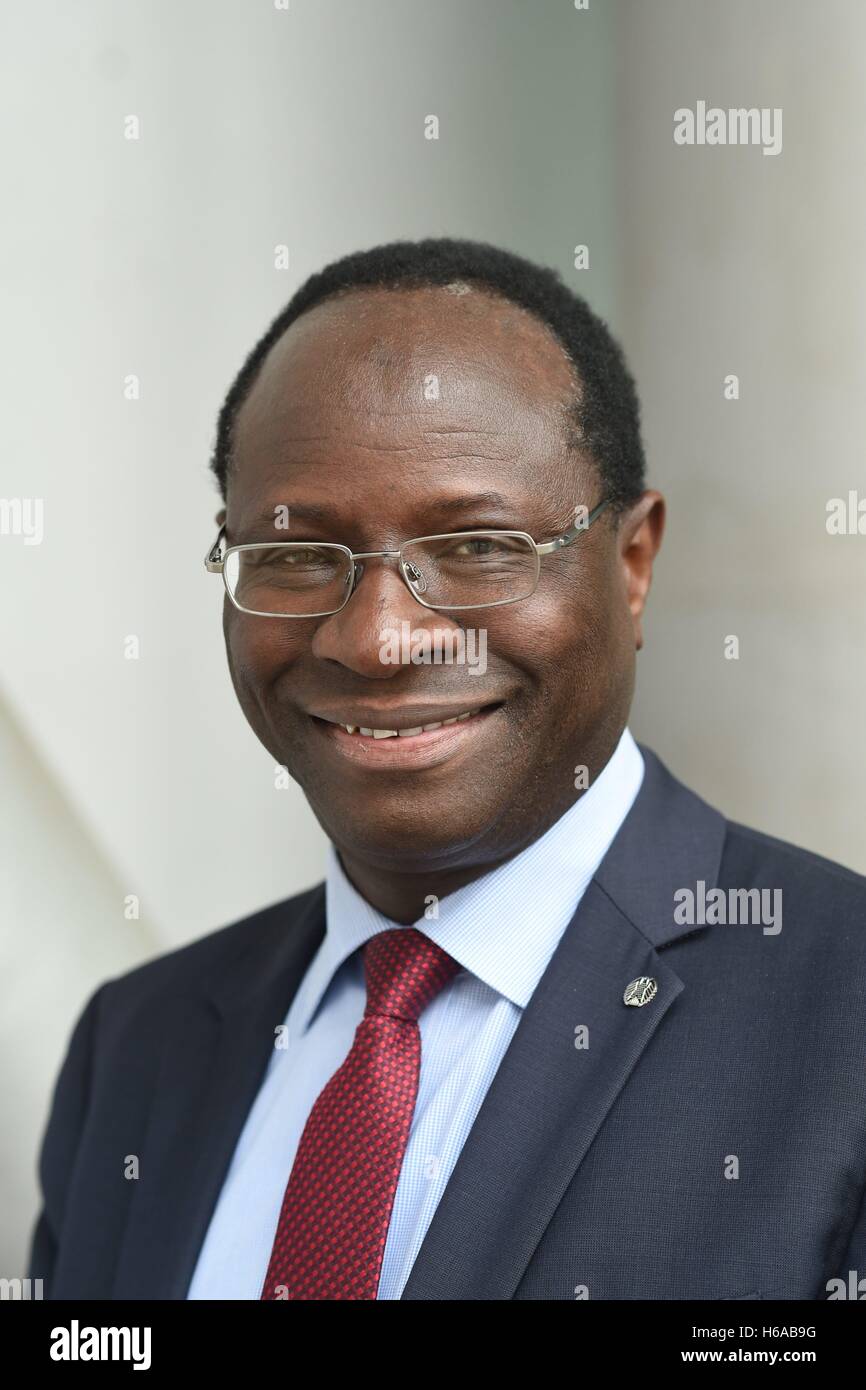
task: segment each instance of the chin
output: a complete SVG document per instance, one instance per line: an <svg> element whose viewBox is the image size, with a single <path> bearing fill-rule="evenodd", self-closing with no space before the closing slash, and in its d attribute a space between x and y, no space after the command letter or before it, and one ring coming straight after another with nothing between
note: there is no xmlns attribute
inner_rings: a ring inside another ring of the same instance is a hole
<svg viewBox="0 0 866 1390"><path fill-rule="evenodd" d="M419 874L464 866L470 859L469 850L477 851L478 841L494 826L500 823L500 814L495 811L478 824L467 826L465 817L455 817L453 821L446 815L432 815L428 807L414 816L403 808L398 816L371 817L348 821L342 816L329 816L314 807L321 827L340 851L358 858L371 865L396 872Z"/></svg>

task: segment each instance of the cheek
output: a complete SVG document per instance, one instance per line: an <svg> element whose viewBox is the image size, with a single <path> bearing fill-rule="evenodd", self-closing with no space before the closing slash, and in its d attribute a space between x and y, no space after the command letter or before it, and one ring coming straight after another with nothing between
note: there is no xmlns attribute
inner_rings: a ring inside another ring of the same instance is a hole
<svg viewBox="0 0 866 1390"><path fill-rule="evenodd" d="M629 614L610 573L591 574L573 569L570 573L564 568L523 604L515 605L511 616L490 620L489 647L525 673L534 688L533 699L541 726L550 734L593 723L607 708L620 708L622 690L629 688L634 657Z"/></svg>
<svg viewBox="0 0 866 1390"><path fill-rule="evenodd" d="M223 630L229 667L235 688L241 698L244 690L258 690L272 681L285 669L293 663L309 643L309 638L286 622L241 614L226 598L223 616Z"/></svg>
<svg viewBox="0 0 866 1390"><path fill-rule="evenodd" d="M541 693L547 702L555 701L560 692L574 688L575 681L603 664L609 641L609 615L599 600L597 586L564 574L554 576L528 600L514 607L509 616L490 620L490 645L510 661L524 669L541 688Z"/></svg>

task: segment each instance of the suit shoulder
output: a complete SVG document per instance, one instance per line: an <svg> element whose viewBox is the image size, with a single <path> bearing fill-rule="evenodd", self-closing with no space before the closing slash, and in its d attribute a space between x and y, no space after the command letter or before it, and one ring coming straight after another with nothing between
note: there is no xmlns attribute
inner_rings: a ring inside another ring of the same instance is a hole
<svg viewBox="0 0 866 1390"><path fill-rule="evenodd" d="M813 887L832 896L833 900L847 899L866 908L866 877L837 862L806 849L734 821L727 821L725 856L735 862L738 870L760 867L762 878L773 874L793 881L801 888Z"/></svg>
<svg viewBox="0 0 866 1390"><path fill-rule="evenodd" d="M191 942L172 949L106 982L104 988L116 999L122 996L127 998L180 989L193 985L213 969L230 965L231 960L255 946L267 952L269 942L283 935L287 927L300 918L324 888L321 883L290 898L273 903Z"/></svg>

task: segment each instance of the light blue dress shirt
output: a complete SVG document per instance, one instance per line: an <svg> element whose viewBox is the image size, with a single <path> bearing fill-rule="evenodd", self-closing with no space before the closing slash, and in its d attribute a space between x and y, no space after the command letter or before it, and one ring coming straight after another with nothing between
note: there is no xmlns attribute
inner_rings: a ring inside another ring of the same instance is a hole
<svg viewBox="0 0 866 1390"><path fill-rule="evenodd" d="M422 1056L417 1102L394 1202L378 1286L378 1299L399 1299L446 1184L523 1012L584 892L638 793L645 763L628 728L596 781L543 836L502 866L441 900L436 918L415 923L463 966L419 1018ZM334 848L329 846L326 882L326 933L286 1016L284 1046L275 1049L237 1144L186 1295L190 1299L259 1299L285 1190L305 1122L321 1090L348 1054L366 1002L361 946L378 932L399 927L370 906L347 880Z"/></svg>

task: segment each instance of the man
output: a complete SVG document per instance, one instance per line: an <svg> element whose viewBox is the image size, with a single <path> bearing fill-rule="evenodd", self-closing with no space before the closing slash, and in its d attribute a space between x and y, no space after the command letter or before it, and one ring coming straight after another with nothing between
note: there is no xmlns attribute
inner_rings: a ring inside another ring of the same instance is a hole
<svg viewBox="0 0 866 1390"><path fill-rule="evenodd" d="M225 579L224 631L231 675L243 711L268 753L299 782L331 843L326 882L99 987L80 1016L58 1082L41 1155L43 1199L29 1267L52 1298L425 1299L823 1299L866 1262L866 880L834 864L730 822L679 783L627 730L643 611L664 521L661 495L646 488L634 382L605 325L550 272L485 244L439 240L386 246L339 261L305 283L249 357L222 408L213 463L225 504L206 564Z"/></svg>

